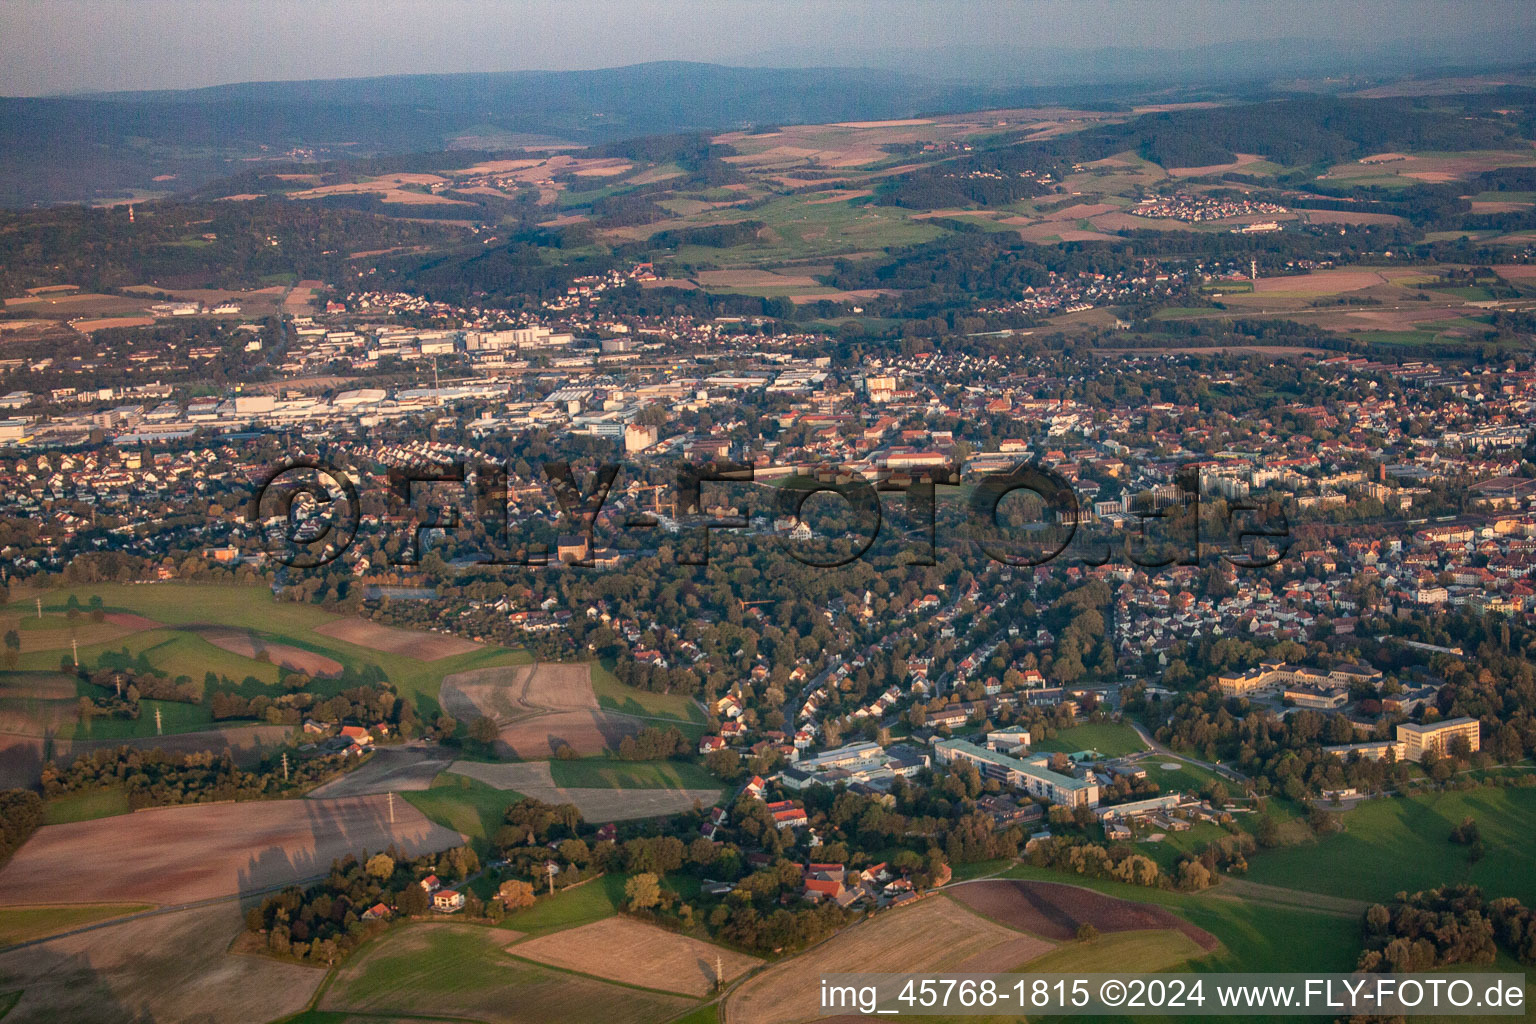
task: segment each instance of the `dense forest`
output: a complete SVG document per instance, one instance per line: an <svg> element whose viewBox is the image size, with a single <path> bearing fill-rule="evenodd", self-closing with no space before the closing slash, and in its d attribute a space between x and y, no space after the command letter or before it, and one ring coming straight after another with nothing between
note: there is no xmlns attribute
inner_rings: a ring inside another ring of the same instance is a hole
<svg viewBox="0 0 1536 1024"><path fill-rule="evenodd" d="M1033 180L1048 173L1058 181L1075 166L1130 151L1164 167L1206 167L1232 163L1239 153L1255 154L1286 167L1311 168L1385 151L1451 151L1518 147L1531 133L1530 115L1500 114L1499 110L1532 106L1534 94L1527 90L1498 91L1507 106L1489 105L1486 97L1370 100L1326 97L1290 98L1221 107L1165 111L1046 140L1015 143L895 177L882 186L877 201L927 210L959 205L1001 205L1050 191ZM1310 185L1318 172L1311 169L1298 177Z"/></svg>
<svg viewBox="0 0 1536 1024"><path fill-rule="evenodd" d="M146 283L174 287L237 287L312 278L339 280L352 253L449 242L463 235L462 229L368 215L360 212L278 199L257 199L244 202L156 203L139 207L132 222L125 207L97 208L66 206L36 212L0 214L0 292L15 296L30 287L68 283L93 292Z"/></svg>

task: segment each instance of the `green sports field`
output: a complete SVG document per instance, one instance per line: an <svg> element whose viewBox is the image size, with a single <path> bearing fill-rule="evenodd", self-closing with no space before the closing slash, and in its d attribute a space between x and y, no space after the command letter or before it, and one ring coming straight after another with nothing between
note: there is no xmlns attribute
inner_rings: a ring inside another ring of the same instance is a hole
<svg viewBox="0 0 1536 1024"><path fill-rule="evenodd" d="M1071 753L1086 750L1096 750L1107 756L1114 757L1145 750L1146 746L1132 727L1125 723L1106 722L1079 725L1072 728L1059 730L1054 738L1033 737L1030 746L1031 751Z"/></svg>

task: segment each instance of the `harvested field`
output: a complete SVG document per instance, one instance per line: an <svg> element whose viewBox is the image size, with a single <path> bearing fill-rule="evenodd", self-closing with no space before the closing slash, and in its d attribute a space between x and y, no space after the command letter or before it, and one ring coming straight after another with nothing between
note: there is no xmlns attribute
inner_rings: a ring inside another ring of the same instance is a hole
<svg viewBox="0 0 1536 1024"><path fill-rule="evenodd" d="M809 276L777 273L772 271L749 269L701 271L694 276L697 283L705 287L819 287L821 283Z"/></svg>
<svg viewBox="0 0 1536 1024"><path fill-rule="evenodd" d="M1410 154L1386 153L1365 157L1357 161L1335 165L1323 176L1325 180L1390 178L1400 176L1416 181L1440 183L1456 180L1496 168L1530 166L1536 162L1536 156L1529 149L1512 151L1469 151L1449 153L1424 153Z"/></svg>
<svg viewBox="0 0 1536 1024"><path fill-rule="evenodd" d="M27 629L19 631L21 643L20 653L25 654L41 651L60 650L67 652L71 649L71 640L75 641L82 647L108 643L139 631L107 622L97 623L83 620L72 628L54 629Z"/></svg>
<svg viewBox="0 0 1536 1024"><path fill-rule="evenodd" d="M389 792L425 791L448 764L448 757L438 748L409 745L379 748L367 764L312 790L305 796L309 799L334 799L382 794Z"/></svg>
<svg viewBox="0 0 1536 1024"><path fill-rule="evenodd" d="M1527 280L1536 279L1536 263L1528 264L1497 265L1492 268L1498 275L1506 280Z"/></svg>
<svg viewBox="0 0 1536 1024"><path fill-rule="evenodd" d="M530 665L498 667L453 674L443 679L442 698L446 708L452 700L457 706L472 705L476 714L484 714L503 722L541 711L596 709L599 703L592 688L590 664L540 662Z"/></svg>
<svg viewBox="0 0 1536 1024"><path fill-rule="evenodd" d="M450 772L471 778L497 789L511 791L549 803L571 803L576 805L585 819L595 822L616 821L665 816L691 810L696 802L708 807L720 798L719 790L689 789L629 789L561 787L554 782L548 762L495 763L456 761L448 768Z"/></svg>
<svg viewBox="0 0 1536 1024"><path fill-rule="evenodd" d="M1394 276L1410 276L1414 271L1386 271L1339 269L1318 271L1303 275L1272 277L1261 277L1254 284L1254 292L1260 294L1272 293L1304 296L1333 295L1391 283Z"/></svg>
<svg viewBox="0 0 1536 1024"><path fill-rule="evenodd" d="M243 657L255 659L263 653L272 664L289 671L303 673L316 678L332 678L342 675L343 666L335 660L319 654L288 645L266 642L251 632L220 627L192 629L213 646Z"/></svg>
<svg viewBox="0 0 1536 1024"><path fill-rule="evenodd" d="M1047 214L1047 220L1068 220L1073 221L1083 218L1088 218L1109 213L1118 212L1121 208L1113 204L1099 203L1094 204L1078 203Z"/></svg>
<svg viewBox="0 0 1536 1024"><path fill-rule="evenodd" d="M114 317L92 318L73 321L69 325L79 332L88 334L96 331L105 329L152 326L155 322L155 318L151 316L126 316L124 317Z"/></svg>
<svg viewBox="0 0 1536 1024"><path fill-rule="evenodd" d="M427 186L447 184L447 179L437 175L421 173L399 173L375 177L366 181L325 185L289 193L289 197L295 199L320 198L333 195L356 194L374 194L386 202L419 205L467 205L462 201L426 192L415 191L406 186Z"/></svg>
<svg viewBox="0 0 1536 1024"><path fill-rule="evenodd" d="M1181 221L1157 218L1144 218L1122 211L1099 214L1091 220L1091 224L1106 231L1135 230L1186 231L1192 228L1190 224Z"/></svg>
<svg viewBox="0 0 1536 1024"><path fill-rule="evenodd" d="M1113 236L1100 232L1075 229L1058 230L1057 234L1062 242L1113 240Z"/></svg>
<svg viewBox="0 0 1536 1024"><path fill-rule="evenodd" d="M1115 237L1104 233L1083 231L1078 229L1067 229L1057 222L1043 222L1019 228L1019 235L1023 240L1041 243L1054 241L1087 240L1106 240Z"/></svg>
<svg viewBox="0 0 1536 1024"><path fill-rule="evenodd" d="M1373 224L1403 224L1402 218L1395 215L1363 212L1301 209L1294 212L1310 223L1366 225Z"/></svg>
<svg viewBox="0 0 1536 1024"><path fill-rule="evenodd" d="M76 681L68 676L56 673L40 672L10 673L0 679L0 699L74 700L77 695Z"/></svg>
<svg viewBox="0 0 1536 1024"><path fill-rule="evenodd" d="M570 711L545 714L505 726L499 732L497 750L500 755L524 759L549 758L563 746L568 746L579 755L588 756L615 749L625 737L637 734L644 726L643 721L623 715L598 711Z"/></svg>
<svg viewBox="0 0 1536 1024"><path fill-rule="evenodd" d="M973 964L992 964L1005 947L1013 969L1053 948L1050 942L1021 934L982 918L941 895L933 895L907 907L888 911L843 931L804 954L774 966L752 977L729 997L725 1017L737 1024L783 1024L820 1018L818 992L822 973L853 972L916 972L969 970Z"/></svg>
<svg viewBox="0 0 1536 1024"><path fill-rule="evenodd" d="M320 1010L365 1013L370 1018L437 1016L499 1024L543 1024L599 1018L607 1024L653 1024L676 1017L690 1005L689 999L610 984L512 958L501 949L513 934L502 930L457 923L416 924L393 930L341 966L319 1003Z"/></svg>
<svg viewBox="0 0 1536 1024"><path fill-rule="evenodd" d="M0 872L0 905L34 904L40 893L65 894L80 902L128 901L175 904L257 890L325 873L336 856L381 850L393 843L412 855L449 848L464 841L459 834L435 825L403 801L394 801L395 824L390 825L384 796L327 801L283 800L157 808L124 816L41 828Z"/></svg>
<svg viewBox="0 0 1536 1024"><path fill-rule="evenodd" d="M362 647L396 655L403 655L422 661L434 661L478 650L481 645L453 635L397 628L357 618L345 618L314 628L315 633Z"/></svg>
<svg viewBox="0 0 1536 1024"><path fill-rule="evenodd" d="M1102 933L1149 930L1178 930L1209 952L1219 945L1215 937L1161 907L1131 902L1068 884L1022 881L990 880L957 885L949 892L953 898L989 918L1026 932L1059 941L1074 939L1080 924L1091 924Z"/></svg>
<svg viewBox="0 0 1536 1024"><path fill-rule="evenodd" d="M138 316L143 314L147 300L141 297L92 293L74 293L62 295L47 295L8 298L3 301L7 309L21 309L27 312L40 315L50 314L77 317L91 316L104 317L123 315Z"/></svg>
<svg viewBox="0 0 1536 1024"><path fill-rule="evenodd" d="M862 198L874 194L871 189L852 189L850 190L836 190L824 197L807 201L807 205L820 205L846 201L858 198Z"/></svg>
<svg viewBox="0 0 1536 1024"><path fill-rule="evenodd" d="M831 127L866 129L915 126L933 124L933 119L917 118L899 119L877 121L834 122Z"/></svg>
<svg viewBox="0 0 1536 1024"><path fill-rule="evenodd" d="M1344 315L1353 321L1364 321L1369 329L1392 330L1408 330L1419 324L1428 324L1438 321L1459 319L1463 314L1461 310L1452 310L1441 308L1424 309L1347 311ZM1368 329L1362 325L1356 325L1356 329Z"/></svg>
<svg viewBox="0 0 1536 1024"><path fill-rule="evenodd" d="M5 1018L8 1024L53 1024L60 1021L90 1021L94 1024L140 1024L146 1020L220 1024L227 1021L265 1021L287 1017L302 1010L326 974L322 970L268 958L227 953L230 942L242 929L241 911L235 903L225 904L142 918L51 940L0 955L0 991L22 989L21 999Z"/></svg>
<svg viewBox="0 0 1536 1024"><path fill-rule="evenodd" d="M591 682L589 664L539 663L532 665L491 668L449 675L443 679L440 695L442 707L457 718L468 721L481 716L490 717L500 728L497 749L499 756L525 760L551 757L562 745L568 745L579 754L596 754L617 746L624 737L639 732L643 725L639 719L600 710Z"/></svg>
<svg viewBox="0 0 1536 1024"><path fill-rule="evenodd" d="M1195 167L1168 168L1168 173L1175 177L1195 177L1225 173L1237 170L1250 164L1261 161L1263 157L1253 154L1236 153L1237 160L1228 163Z"/></svg>
<svg viewBox="0 0 1536 1024"><path fill-rule="evenodd" d="M761 963L760 959L624 917L612 917L519 943L506 949L514 956L626 984L696 996L706 996L714 986L717 957L728 982Z"/></svg>
<svg viewBox="0 0 1536 1024"><path fill-rule="evenodd" d="M788 297L792 303L801 304L820 301L843 302L860 302L882 296L890 296L900 294L898 291L886 289L861 289L848 291L836 291L830 290L817 293L793 294Z"/></svg>
<svg viewBox="0 0 1536 1024"><path fill-rule="evenodd" d="M626 162L611 163L606 160L592 160L584 162L585 166L579 167L572 172L575 176L590 177L615 176L628 172L634 166Z"/></svg>
<svg viewBox="0 0 1536 1024"><path fill-rule="evenodd" d="M534 158L524 158L522 159L496 160L484 162L460 170L456 173L463 176L475 176L491 174L505 174L538 166L544 163L544 159Z"/></svg>

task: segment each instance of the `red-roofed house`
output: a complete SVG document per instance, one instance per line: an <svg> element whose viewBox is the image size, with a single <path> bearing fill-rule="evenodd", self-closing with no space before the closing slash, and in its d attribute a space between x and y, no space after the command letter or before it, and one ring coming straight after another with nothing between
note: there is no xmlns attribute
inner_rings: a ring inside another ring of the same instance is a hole
<svg viewBox="0 0 1536 1024"><path fill-rule="evenodd" d="M818 879L813 878L805 881L803 891L806 898L818 902L823 899L831 899L835 900L843 894L844 889L842 881Z"/></svg>

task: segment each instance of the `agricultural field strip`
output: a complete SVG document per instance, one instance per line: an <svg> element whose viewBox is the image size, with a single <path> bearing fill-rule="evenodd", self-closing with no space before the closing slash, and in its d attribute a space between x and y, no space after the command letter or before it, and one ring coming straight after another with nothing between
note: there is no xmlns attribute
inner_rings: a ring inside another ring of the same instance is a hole
<svg viewBox="0 0 1536 1024"><path fill-rule="evenodd" d="M558 786L551 775L549 762L496 763L455 761L447 769L449 773L469 777L499 790L512 791L550 803L574 803L582 812L584 817L592 821L625 820L674 814L692 809L696 801L707 808L720 798L720 790L653 788L649 789L569 788Z"/></svg>
<svg viewBox="0 0 1536 1024"><path fill-rule="evenodd" d="M533 938L525 938L506 948L508 954L549 966L570 970L612 982L696 996L707 995L714 982L717 957L726 981L733 980L763 962L758 958L624 917L613 917Z"/></svg>

